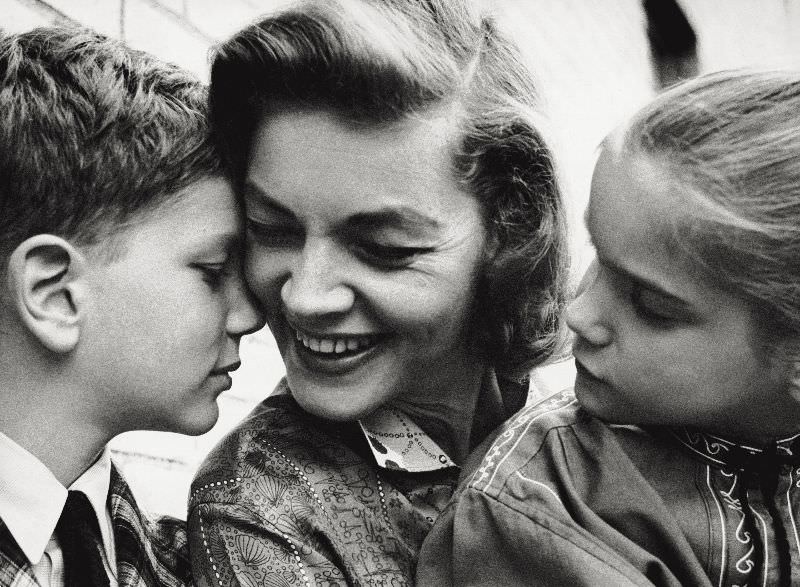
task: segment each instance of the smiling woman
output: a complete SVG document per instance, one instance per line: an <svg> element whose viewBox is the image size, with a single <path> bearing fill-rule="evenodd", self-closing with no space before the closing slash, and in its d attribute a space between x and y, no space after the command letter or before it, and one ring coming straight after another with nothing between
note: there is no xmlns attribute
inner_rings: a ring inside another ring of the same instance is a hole
<svg viewBox="0 0 800 587"><path fill-rule="evenodd" d="M472 317L479 265L487 241L479 201L452 180L447 157L448 119L399 121L390 129L367 132L351 129L328 113L283 113L265 118L255 137L247 180L246 202L250 248L246 271L255 294L270 308L270 326L281 350L294 398L304 410L326 419L353 421L390 402L407 412L425 414L436 404L451 403L448 426L469 427L475 398L464 397L464 389L477 388L486 366L480 348L473 344ZM460 461L467 455L469 428L437 438L444 451Z"/></svg>
<svg viewBox="0 0 800 587"><path fill-rule="evenodd" d="M293 584L407 584L411 581L420 544L451 495L462 463L498 424L521 407L527 397L529 369L546 361L559 348L566 262L563 212L549 151L535 125L536 91L515 50L490 19L467 2L395 0L382 2L329 0L300 3L245 29L219 48L212 69L212 114L245 206L247 230L246 279L263 305L286 367L286 380L206 459L193 484L189 515L197 581L207 585L261 583L268 579Z"/></svg>

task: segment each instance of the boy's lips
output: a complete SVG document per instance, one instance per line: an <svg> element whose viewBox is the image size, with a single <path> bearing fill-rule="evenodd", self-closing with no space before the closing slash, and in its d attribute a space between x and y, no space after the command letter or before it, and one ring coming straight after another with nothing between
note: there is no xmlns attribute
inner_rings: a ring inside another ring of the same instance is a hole
<svg viewBox="0 0 800 587"><path fill-rule="evenodd" d="M222 367L217 368L211 371L211 375L227 375L231 372L237 370L241 365L241 361L237 360Z"/></svg>

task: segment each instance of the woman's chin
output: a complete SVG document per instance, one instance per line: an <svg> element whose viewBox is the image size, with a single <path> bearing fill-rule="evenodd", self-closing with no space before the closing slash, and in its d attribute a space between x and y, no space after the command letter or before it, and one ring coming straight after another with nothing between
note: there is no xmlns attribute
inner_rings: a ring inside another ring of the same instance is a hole
<svg viewBox="0 0 800 587"><path fill-rule="evenodd" d="M367 382L363 385L343 387L335 384L321 385L317 382L309 381L301 376L293 377L291 372L287 372L287 379L293 398L303 410L317 417L327 420L345 422L355 421L367 415L382 405L381 399L373 397L375 389L380 388Z"/></svg>

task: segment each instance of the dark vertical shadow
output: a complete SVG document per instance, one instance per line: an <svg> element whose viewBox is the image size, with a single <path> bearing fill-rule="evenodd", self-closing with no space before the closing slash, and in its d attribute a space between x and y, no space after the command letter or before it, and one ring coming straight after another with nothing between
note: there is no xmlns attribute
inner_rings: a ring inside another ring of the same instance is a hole
<svg viewBox="0 0 800 587"><path fill-rule="evenodd" d="M660 90L683 80L696 76L698 72L697 37L691 24L676 0L642 0L643 6L647 21L647 30L653 67Z"/></svg>

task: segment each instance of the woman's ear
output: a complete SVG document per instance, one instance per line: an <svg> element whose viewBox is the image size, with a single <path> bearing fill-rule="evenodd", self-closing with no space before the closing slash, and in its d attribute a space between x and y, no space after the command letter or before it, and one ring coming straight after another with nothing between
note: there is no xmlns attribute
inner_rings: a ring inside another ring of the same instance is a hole
<svg viewBox="0 0 800 587"><path fill-rule="evenodd" d="M27 239L14 250L9 259L8 268L8 286L21 322L43 346L55 353L68 353L74 349L79 341L85 308L84 295L85 284L82 280L86 267L86 257L63 238L47 234L40 234Z"/></svg>

